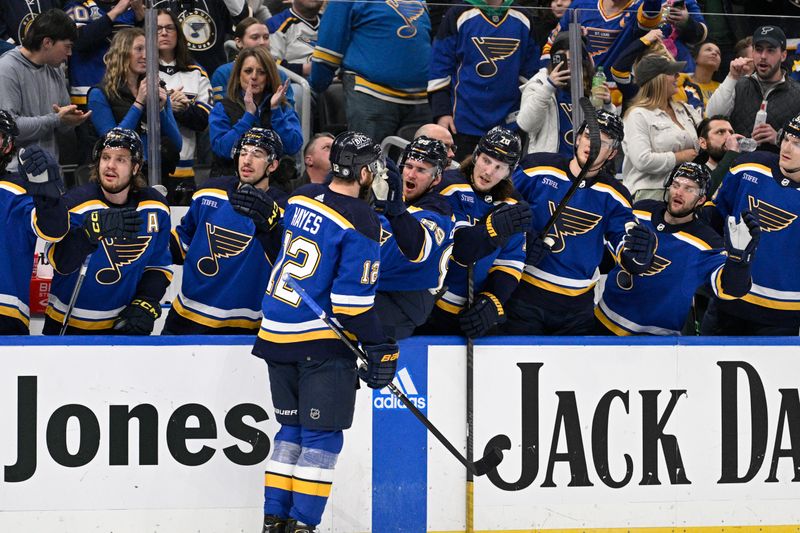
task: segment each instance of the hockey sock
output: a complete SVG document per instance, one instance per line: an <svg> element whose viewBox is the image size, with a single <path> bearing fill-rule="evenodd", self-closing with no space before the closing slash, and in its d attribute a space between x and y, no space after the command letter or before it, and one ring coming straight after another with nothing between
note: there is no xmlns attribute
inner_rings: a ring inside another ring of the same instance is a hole
<svg viewBox="0 0 800 533"><path fill-rule="evenodd" d="M333 473L336 462L343 445L343 431L323 431L304 429L302 431L302 449L294 471L292 483L293 499L290 517L305 524L315 525L319 524L330 493L333 479Z"/></svg>
<svg viewBox="0 0 800 533"><path fill-rule="evenodd" d="M273 452L267 464L265 475L264 502L264 514L287 518L292 505L292 479L293 471L300 455L301 449L300 441L301 435L300 426L290 425L283 425L275 437Z"/></svg>

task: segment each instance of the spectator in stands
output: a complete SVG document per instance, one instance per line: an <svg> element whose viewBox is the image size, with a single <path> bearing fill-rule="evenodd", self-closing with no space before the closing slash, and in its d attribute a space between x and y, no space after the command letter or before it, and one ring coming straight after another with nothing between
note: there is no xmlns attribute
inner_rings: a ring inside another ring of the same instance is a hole
<svg viewBox="0 0 800 533"><path fill-rule="evenodd" d="M518 129L515 116L520 107L520 92L517 88L520 81L524 83L538 71L540 51L535 39L532 20L523 11L509 7L500 0L489 0L478 5L462 4L451 7L447 12L434 41L428 78L428 95L434 120L451 131L459 150L455 155L459 160L470 154L483 134L495 125L502 125L514 131Z"/></svg>
<svg viewBox="0 0 800 533"><path fill-rule="evenodd" d="M520 109L517 121L521 129L528 134L527 153L540 152L558 153L571 159L573 153L572 98L570 88L570 69L575 63L570 60L568 35L564 33L557 36L551 48L551 62L521 87L522 95ZM584 94L590 94L594 69L588 54L582 54L581 66L583 70ZM614 112L609 89L604 86L604 104L607 111Z"/></svg>
<svg viewBox="0 0 800 533"><path fill-rule="evenodd" d="M290 7L267 20L267 26L271 35L270 51L278 64L303 77L309 77L311 70L311 57L317 40L319 27L321 19L320 12L323 0L293 0Z"/></svg>
<svg viewBox="0 0 800 533"><path fill-rule="evenodd" d="M650 54L641 59L634 69L634 76L641 88L625 113L623 149L625 156L623 164L623 180L635 201L650 198L660 200L663 196L663 184L676 164L692 161L698 155L697 144L696 123L700 123L700 117L693 107L675 101L674 97L677 92L677 75L685 68L685 63L672 61L662 55Z"/></svg>
<svg viewBox="0 0 800 533"><path fill-rule="evenodd" d="M269 51L270 47L269 39L270 35L266 25L253 17L247 17L236 26L234 33L234 41L238 51L245 48L262 47ZM231 61L217 68L212 75L211 80L214 102L221 101L225 96L230 77L235 61ZM292 86L288 86L285 97L294 108L294 99ZM287 76L278 69L281 83L285 83Z"/></svg>
<svg viewBox="0 0 800 533"><path fill-rule="evenodd" d="M19 132L15 145L20 148L36 143L49 152L58 160L58 147L56 141L56 130L67 131L85 121L90 116L69 103L66 79L60 67L70 56L73 42L77 37L76 25L63 11L52 9L35 18L29 27L21 46L4 54L0 59L0 108L8 111L16 121ZM9 172L17 169L17 161L11 161L8 166Z"/></svg>
<svg viewBox="0 0 800 533"><path fill-rule="evenodd" d="M319 32L319 39L312 58L312 70L308 81L315 92L320 93L326 90L341 66L346 116L349 129L362 132L378 142L406 126L415 128L432 120L425 91L431 54L430 33L430 21L425 2L418 0L409 0L402 2L328 2Z"/></svg>
<svg viewBox="0 0 800 533"><path fill-rule="evenodd" d="M227 60L224 48L224 42L231 29L242 20L251 15L249 6L245 0L200 0L188 2L184 0L167 0L158 4L158 8L167 9L173 12L181 23L181 30L186 38L190 55L208 72L213 72Z"/></svg>
<svg viewBox="0 0 800 533"><path fill-rule="evenodd" d="M146 72L145 39L144 31L139 28L128 28L119 31L112 40L111 46L104 59L106 70L100 85L91 89L88 96L88 106L92 113L92 122L99 136L103 136L113 129L120 128L137 132L144 145L144 158L146 167L148 139L146 129L147 81L144 77ZM182 138L172 110L172 104L166 90L163 86L159 88L159 111L161 131L160 147L161 157L161 176L167 176L176 169L182 147Z"/></svg>
<svg viewBox="0 0 800 533"><path fill-rule="evenodd" d="M787 55L786 48L786 38L781 28L777 26L761 26L753 33L753 58L737 58L731 62L729 74L712 96L708 103L707 110L708 115L728 115L735 132L754 139L758 142L760 149L777 150L777 130L800 112L800 84L788 77L781 66ZM762 103L766 101L767 121L754 128L755 116ZM742 69L752 62L756 71L748 76Z"/></svg>
<svg viewBox="0 0 800 533"><path fill-rule="evenodd" d="M739 227L725 227L725 240L696 215L696 211L703 205L710 176L703 166L688 161L675 167L665 185L664 201L646 200L634 204L633 208L639 221L658 237L658 248L650 268L637 274L631 273L622 265L615 266L608 275L602 296L595 310L600 334L629 335L679 335L693 302L694 290L705 287L717 297L727 300L744 296L751 287L751 260L742 260L745 255L752 257L756 244L746 250L737 248L735 235L747 236L757 243L760 226L751 212L743 218L747 221Z"/></svg>
<svg viewBox="0 0 800 533"><path fill-rule="evenodd" d="M737 42L734 49L736 58L752 58L753 49L752 42L752 36L747 36L747 37ZM754 62L748 62L741 66L742 74L746 76L752 74L755 70Z"/></svg>
<svg viewBox="0 0 800 533"><path fill-rule="evenodd" d="M330 149L334 139L333 135L327 132L323 132L313 136L304 149L303 155L305 167L305 171L300 184L313 183L324 183L330 171L331 166L330 161Z"/></svg>
<svg viewBox="0 0 800 533"><path fill-rule="evenodd" d="M73 104L87 106L87 96L90 89L101 81L105 72L104 57L109 48L113 36L121 29L142 26L145 13L143 0L75 0L66 3L65 12L73 19L78 30L78 38L74 44L74 50L69 62L70 97Z"/></svg>
<svg viewBox="0 0 800 533"><path fill-rule="evenodd" d="M726 116L716 115L702 120L697 128L698 136L698 143L701 150L699 160L705 159L704 163L710 174L710 182L707 188L707 196L711 198L734 161L740 154L739 142L744 136L735 133Z"/></svg>
<svg viewBox="0 0 800 533"><path fill-rule="evenodd" d="M16 45L21 45L25 34L30 25L36 16L49 10L55 8L60 8L62 4L60 0L38 0L34 3L29 0L7 0L3 2L3 8L0 12L0 45L4 46L3 41L10 41L9 49ZM0 54L7 50L0 48Z"/></svg>
<svg viewBox="0 0 800 533"><path fill-rule="evenodd" d="M639 92L639 85L632 73L635 67L642 58L652 54L660 55L671 61L675 59L663 43L663 34L661 29L653 29L638 39L633 40L617 57L611 69L612 77L622 97L622 107L624 112Z"/></svg>
<svg viewBox="0 0 800 533"><path fill-rule="evenodd" d="M194 174L194 164L198 133L202 133L208 127L208 118L211 108L211 86L205 70L191 59L184 35L178 31L180 25L175 15L169 10L158 10L157 21L160 78L165 82L172 110L182 136L182 145L179 162L174 172L161 178L168 191L168 198L171 205L188 205L195 189Z"/></svg>
<svg viewBox="0 0 800 533"><path fill-rule="evenodd" d="M536 36L537 44L542 50L546 44L548 37L555 28L571 4L571 0L542 0L539 9L532 13L534 22L534 32Z"/></svg>
<svg viewBox="0 0 800 533"><path fill-rule="evenodd" d="M43 329L44 335L58 335L65 320L83 265L87 266L82 284L78 290L65 334L94 334L149 335L161 313L160 302L172 278L169 246L171 222L166 199L154 189L147 186L141 171L143 163L143 145L135 131L115 127L106 133L95 146L93 152L94 163L89 183L69 191L63 198L70 212L70 229L62 241L48 246L47 256L55 272Z"/></svg>
<svg viewBox="0 0 800 533"><path fill-rule="evenodd" d="M664 35L664 44L676 60L685 61L687 65L685 71L690 72L694 70L693 58L690 48L706 40L708 30L699 6L696 0L666 0L664 3L666 7L666 14L660 27Z"/></svg>
<svg viewBox="0 0 800 533"><path fill-rule="evenodd" d="M292 155L298 152L304 143L298 115L284 97L288 87L288 80L281 84L275 62L264 47L255 47L242 50L236 60L227 89L226 97L213 107L209 120L209 132L212 148L215 158L212 175L233 175L232 159L233 151L239 138L252 127L258 127L275 130L281 138L285 153Z"/></svg>
<svg viewBox="0 0 800 533"><path fill-rule="evenodd" d="M700 112L704 111L709 99L720 83L711 79L720 66L721 51L717 44L710 42L705 42L697 47L693 56L695 69L694 74L680 73L678 80L679 93L675 96L677 101L690 103L699 102L701 106Z"/></svg>
<svg viewBox="0 0 800 533"><path fill-rule="evenodd" d="M454 142L451 132L446 128L434 123L430 123L420 126L414 134L414 138L425 136L439 141L443 143L447 152L447 163L446 168L458 168L459 166L455 159L455 153L458 147Z"/></svg>

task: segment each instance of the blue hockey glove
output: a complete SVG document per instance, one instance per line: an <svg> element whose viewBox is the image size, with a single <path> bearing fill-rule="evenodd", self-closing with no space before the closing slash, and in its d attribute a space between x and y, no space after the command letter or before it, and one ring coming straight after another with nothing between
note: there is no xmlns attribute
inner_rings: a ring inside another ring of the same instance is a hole
<svg viewBox="0 0 800 533"><path fill-rule="evenodd" d="M751 263L755 251L760 240L761 227L756 214L752 210L742 211L740 221L737 223L732 215L728 217L725 229L725 248L728 253L728 260L733 262L745 264Z"/></svg>
<svg viewBox="0 0 800 533"><path fill-rule="evenodd" d="M113 326L114 331L119 334L132 335L150 335L153 330L155 321L161 316L161 306L157 301L146 298L137 298L121 311Z"/></svg>
<svg viewBox="0 0 800 533"><path fill-rule="evenodd" d="M502 304L492 293L480 293L471 307L463 310L459 315L459 322L461 329L467 337L472 338L480 337L484 335L496 324L505 321L505 315Z"/></svg>
<svg viewBox="0 0 800 533"><path fill-rule="evenodd" d="M52 155L37 145L33 145L19 150L18 156L20 172L26 181L26 189L29 195L47 198L57 199L64 193L64 186L58 163Z"/></svg>
<svg viewBox="0 0 800 533"><path fill-rule="evenodd" d="M137 236L140 227L142 223L141 217L135 208L129 207L124 208L111 208L92 211L85 219L83 223L83 229L86 236L90 242L95 243L105 238L131 239Z"/></svg>
<svg viewBox="0 0 800 533"><path fill-rule="evenodd" d="M543 238L538 234L534 235L528 232L527 236L526 265L537 266L551 250L549 246L545 243Z"/></svg>
<svg viewBox="0 0 800 533"><path fill-rule="evenodd" d="M394 339L389 338L385 343L374 345L364 345L363 348L367 358L367 363L359 366L358 371L358 375L370 388L377 389L383 388L390 383L394 377L399 357L399 348Z"/></svg>
<svg viewBox="0 0 800 533"><path fill-rule="evenodd" d="M231 194L229 200L232 206L236 212L253 220L258 230L264 232L271 231L278 223L280 219L280 209L277 203L266 192L256 188L249 184L244 184Z"/></svg>
<svg viewBox="0 0 800 533"><path fill-rule="evenodd" d="M532 214L528 203L518 203L516 204L503 204L489 214L486 218L485 224L490 240L494 246L498 247L503 246L508 238L513 234L528 231L531 226Z"/></svg>
<svg viewBox="0 0 800 533"><path fill-rule="evenodd" d="M398 216L406 211L406 207L403 197L403 185L401 173L394 161L387 159L385 163L385 168L378 172L374 178L372 188L376 199L375 206L376 210L388 217Z"/></svg>
<svg viewBox="0 0 800 533"><path fill-rule="evenodd" d="M630 222L626 225L627 231L623 239L622 260L626 269L633 274L640 274L646 271L651 265L657 242L656 234L643 224Z"/></svg>

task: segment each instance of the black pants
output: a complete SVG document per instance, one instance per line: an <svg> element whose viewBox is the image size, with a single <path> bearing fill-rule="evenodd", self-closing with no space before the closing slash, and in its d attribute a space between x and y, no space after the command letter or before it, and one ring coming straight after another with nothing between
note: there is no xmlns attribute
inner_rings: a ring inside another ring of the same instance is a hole
<svg viewBox="0 0 800 533"><path fill-rule="evenodd" d="M380 291L376 293L374 306L386 335L397 340L403 339L411 336L416 328L422 325L427 321L435 302L435 296L427 290L419 291L385 292Z"/></svg>
<svg viewBox="0 0 800 533"><path fill-rule="evenodd" d="M532 335L565 336L591 335L595 334L595 319L592 304L588 305L585 309L565 310L549 309L535 305L517 298L512 297L506 305L505 311L508 318L507 322L499 327L502 335Z"/></svg>
<svg viewBox="0 0 800 533"><path fill-rule="evenodd" d="M716 336L798 336L800 329L797 325L774 325L758 323L754 321L730 314L721 309L717 299L712 299L704 316L701 326L701 335Z"/></svg>

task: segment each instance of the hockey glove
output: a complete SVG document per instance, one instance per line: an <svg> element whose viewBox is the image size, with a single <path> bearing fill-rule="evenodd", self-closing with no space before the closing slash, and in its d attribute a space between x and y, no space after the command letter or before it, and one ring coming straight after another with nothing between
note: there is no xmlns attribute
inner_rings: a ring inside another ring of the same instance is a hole
<svg viewBox="0 0 800 533"><path fill-rule="evenodd" d="M740 221L737 223L733 216L728 216L725 234L725 247L728 254L728 259L733 262L745 264L750 264L760 239L761 228L756 214L750 210L742 212Z"/></svg>
<svg viewBox="0 0 800 533"><path fill-rule="evenodd" d="M655 233L642 224L630 222L626 224L627 230L623 240L623 246L621 257L624 268L633 274L640 274L645 272L651 265L656 246L657 241Z"/></svg>
<svg viewBox="0 0 800 533"><path fill-rule="evenodd" d="M18 156L20 172L26 180L26 190L31 196L35 196L54 199L58 199L64 193L64 185L61 177L59 165L53 156L36 144L28 147L20 149Z"/></svg>
<svg viewBox="0 0 800 533"><path fill-rule="evenodd" d="M480 293L471 307L462 311L459 316L459 321L461 329L468 338L475 338L483 336L497 323L504 322L505 318L503 307L499 300L492 293Z"/></svg>
<svg viewBox="0 0 800 533"><path fill-rule="evenodd" d="M544 241L541 235L534 235L528 232L527 237L527 244L526 265L534 266L538 265L551 250L549 246Z"/></svg>
<svg viewBox="0 0 800 533"><path fill-rule="evenodd" d="M385 343L374 345L364 345L363 347L367 360L366 364L360 365L358 369L358 375L370 388L377 389L383 388L390 383L394 377L399 357L399 348L394 339L389 338Z"/></svg>
<svg viewBox="0 0 800 533"><path fill-rule="evenodd" d="M497 247L504 245L506 240L513 234L528 231L531 225L532 213L527 203L518 203L516 204L503 204L488 215L485 222L487 231L491 242Z"/></svg>
<svg viewBox="0 0 800 533"><path fill-rule="evenodd" d="M388 217L398 216L406 211L406 207L403 197L403 184L401 174L396 164L391 160L387 160L385 170L382 174L380 181L384 184L378 186L379 192L375 192L375 181L378 181L378 176L373 183L373 189L376 199L375 206L377 211ZM384 198L378 197L380 193Z"/></svg>
<svg viewBox="0 0 800 533"><path fill-rule="evenodd" d="M142 223L142 219L136 209L131 207L124 208L112 208L93 211L84 219L83 228L86 236L90 242L95 243L105 238L130 239L135 238Z"/></svg>
<svg viewBox="0 0 800 533"><path fill-rule="evenodd" d="M266 192L256 188L249 184L245 184L238 188L235 192L231 194L229 199L232 206L236 212L253 220L258 230L262 232L268 232L275 228L280 219L280 209L278 205Z"/></svg>
<svg viewBox="0 0 800 533"><path fill-rule="evenodd" d="M137 298L121 311L113 326L114 331L119 334L134 335L151 335L155 321L161 316L161 305L156 301L144 298Z"/></svg>

